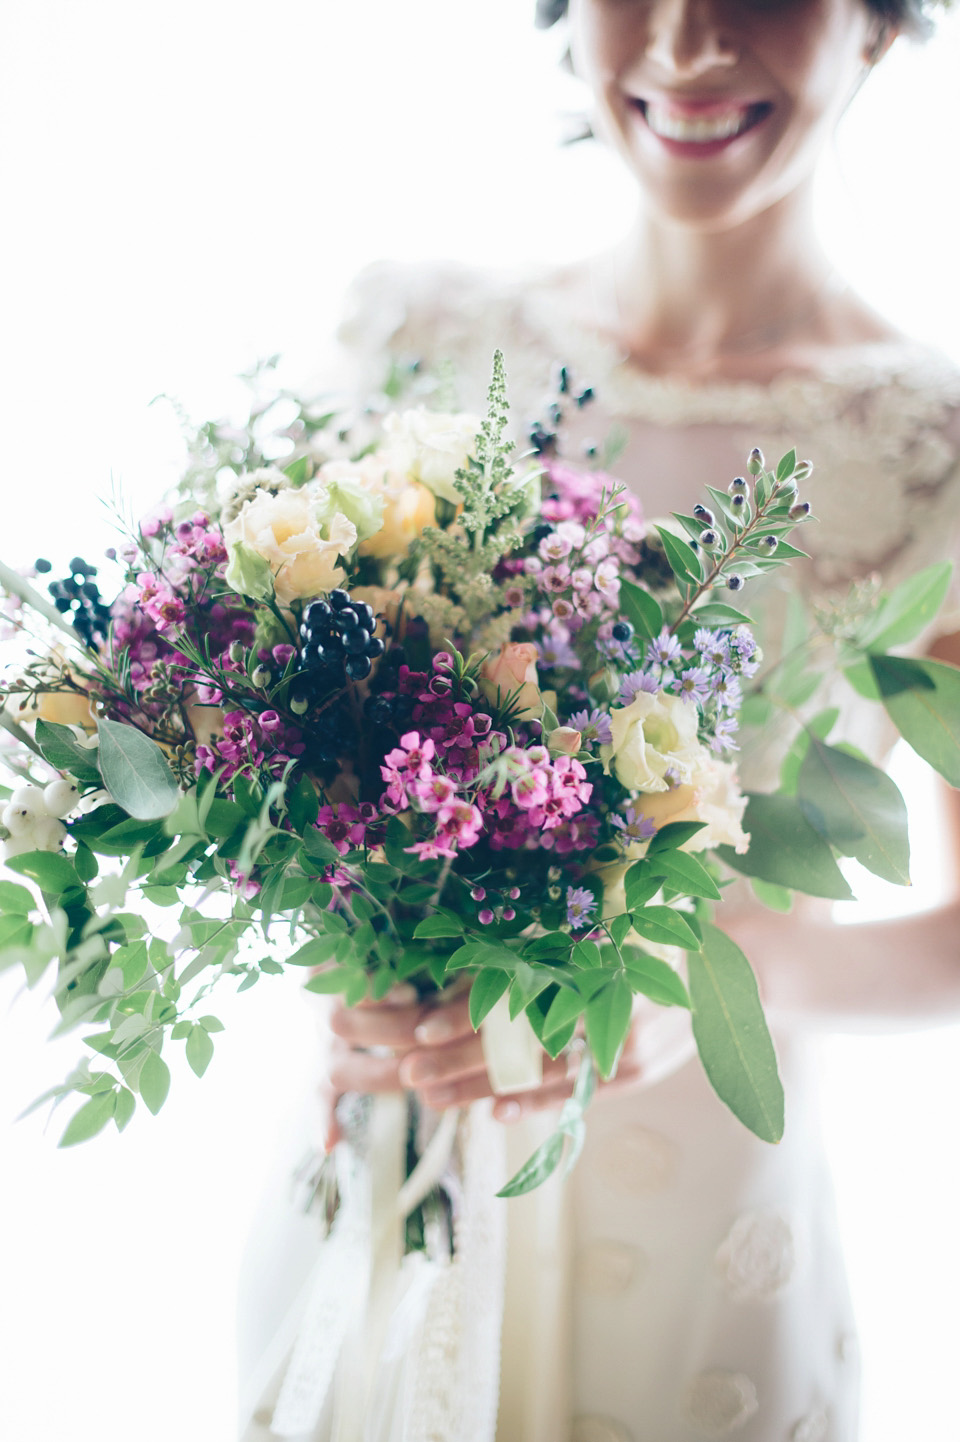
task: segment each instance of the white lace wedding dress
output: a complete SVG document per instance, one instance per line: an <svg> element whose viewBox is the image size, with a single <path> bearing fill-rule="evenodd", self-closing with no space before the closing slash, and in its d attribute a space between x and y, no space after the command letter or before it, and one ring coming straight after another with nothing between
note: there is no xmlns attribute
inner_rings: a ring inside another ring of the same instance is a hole
<svg viewBox="0 0 960 1442"><path fill-rule="evenodd" d="M781 1024L774 1029L788 1105L784 1141L772 1148L750 1135L715 1098L691 1046L673 1046L674 1070L641 1092L598 1097L591 1110L585 1152L565 1190L553 1184L515 1203L491 1200L499 1184L530 1152L544 1124L499 1129L482 1103L473 1108L474 1153L488 1170L467 1188L459 1281L414 1323L395 1320L383 1384L392 1414L362 1436L370 1442L491 1442L499 1388L496 1442L682 1442L730 1435L742 1442L856 1442L858 1381L857 1343L820 1141L814 1057L808 1035ZM454 267L402 268L380 266L360 277L342 334L362 395L382 386L388 357L453 362L460 405L481 410L494 348L504 349L516 429L540 410L553 363L560 360L598 399L575 415L566 442L571 461L588 435L602 443L612 424L626 428L628 442L615 473L637 491L648 518L691 508L707 483L725 488L756 444L774 459L794 445L817 466L804 491L821 523L803 534L814 560L800 575L808 592L843 591L851 579L879 570L889 581L956 550L960 507L960 376L946 360L917 345L885 344L860 348L815 375L785 375L768 386L737 382L694 387L642 373L564 312L549 281L523 276L494 277ZM273 1219L276 1249L301 1230L271 1282L276 1297L295 1297L317 1243L304 1226L278 1210ZM889 742L875 707L847 717L865 750ZM244 1442L268 1440L283 1348L272 1389L265 1390ZM337 1433L327 1414L297 1442L325 1442ZM500 1367L496 1349L501 1304L503 1320Z"/></svg>

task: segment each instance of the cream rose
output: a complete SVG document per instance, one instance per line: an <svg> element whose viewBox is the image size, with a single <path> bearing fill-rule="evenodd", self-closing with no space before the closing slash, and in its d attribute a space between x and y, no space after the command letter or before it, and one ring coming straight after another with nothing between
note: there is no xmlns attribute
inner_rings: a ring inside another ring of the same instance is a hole
<svg viewBox="0 0 960 1442"><path fill-rule="evenodd" d="M520 693L515 697L517 709L513 713L517 720L541 719L543 701L537 678L537 647L531 643L506 643L496 656L488 656L482 666L479 678L480 687L486 697L493 702L503 704L512 693Z"/></svg>
<svg viewBox="0 0 960 1442"><path fill-rule="evenodd" d="M224 541L230 550L240 547L261 557L271 569L277 600L283 605L327 592L344 582L346 574L339 563L354 549L358 538L357 525L341 511L334 509L326 487L316 479L297 489L285 489L274 495L263 489L244 503L238 515L224 526ZM231 573L228 569L226 580L231 585Z"/></svg>
<svg viewBox="0 0 960 1442"><path fill-rule="evenodd" d="M600 746L600 755L607 773L613 772L622 785L635 792L666 792L670 783L665 773L672 772L681 783L689 780L704 751L697 738L698 714L696 706L672 695L640 692L629 706L610 710L613 744Z"/></svg>
<svg viewBox="0 0 960 1442"><path fill-rule="evenodd" d="M436 496L459 506L463 499L454 484L457 471L466 467L469 456L474 449L476 436L480 428L480 418L468 413L449 413L431 412L422 407L400 413L394 412L384 418L384 430L393 463L406 472L411 480L422 483Z"/></svg>
<svg viewBox="0 0 960 1442"><path fill-rule="evenodd" d="M705 828L687 841L681 849L689 851L702 851L722 845L731 845L740 855L749 848L749 836L742 830L742 820L747 801L740 791L736 767L704 753L702 760L695 768L690 781L663 792L643 794L632 804L660 828L672 822L706 822Z"/></svg>

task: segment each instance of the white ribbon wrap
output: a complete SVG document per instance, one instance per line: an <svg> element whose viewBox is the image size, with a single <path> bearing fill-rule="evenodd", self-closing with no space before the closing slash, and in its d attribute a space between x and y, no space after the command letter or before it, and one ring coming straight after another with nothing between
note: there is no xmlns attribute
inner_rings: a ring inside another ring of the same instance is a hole
<svg viewBox="0 0 960 1442"><path fill-rule="evenodd" d="M505 993L494 1006L480 1027L482 1051L492 1089L497 1095L534 1089L542 1083L543 1049L524 1013L515 1019L510 1018L508 997Z"/></svg>

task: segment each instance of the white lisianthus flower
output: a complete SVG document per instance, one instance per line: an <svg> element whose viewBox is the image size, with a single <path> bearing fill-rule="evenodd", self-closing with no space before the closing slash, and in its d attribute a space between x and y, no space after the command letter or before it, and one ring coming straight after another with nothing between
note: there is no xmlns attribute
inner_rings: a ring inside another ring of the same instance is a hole
<svg viewBox="0 0 960 1442"><path fill-rule="evenodd" d="M433 494L417 480L411 479L399 457L386 450L369 453L358 461L337 459L327 463L319 470L317 478L327 484L334 496L338 495L337 486L367 493L375 507L376 525L372 527L357 521L359 536L359 554L379 559L387 559L405 555L427 525L435 524L435 500ZM358 520L354 512L342 507L353 520Z"/></svg>
<svg viewBox="0 0 960 1442"><path fill-rule="evenodd" d="M703 749L703 755L693 770L689 782L675 786L666 791L640 796L634 804L635 809L651 820L659 828L675 822L702 822L706 826L686 842L681 849L692 852L708 850L721 845L731 845L741 855L748 850L750 837L743 831L742 820L747 802L740 790L737 769L733 764L720 760Z"/></svg>
<svg viewBox="0 0 960 1442"><path fill-rule="evenodd" d="M639 691L630 706L610 709L610 719L613 739L611 744L600 746L599 753L607 774L614 773L621 784L634 792L664 792L670 784L667 773L681 782L689 780L695 767L709 754L697 739L698 713L696 706L668 693L653 694Z"/></svg>
<svg viewBox="0 0 960 1442"><path fill-rule="evenodd" d="M224 540L229 550L239 546L260 556L268 565L273 576L276 599L283 605L327 592L341 584L347 577L339 562L348 556L357 544L358 532L356 523L336 508L326 487L315 479L302 487L284 489L273 495L265 488L244 502L238 514L224 526Z"/></svg>
<svg viewBox="0 0 960 1442"><path fill-rule="evenodd" d="M383 428L393 460L414 480L424 485L436 496L459 506L463 499L454 484L457 470L466 468L480 425L480 418L472 414L431 412L422 407L400 413L394 412L385 417Z"/></svg>

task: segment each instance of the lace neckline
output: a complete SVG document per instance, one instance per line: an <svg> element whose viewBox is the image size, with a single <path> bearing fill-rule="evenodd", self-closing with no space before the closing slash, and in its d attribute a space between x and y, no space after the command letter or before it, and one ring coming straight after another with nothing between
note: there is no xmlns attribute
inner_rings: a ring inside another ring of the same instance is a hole
<svg viewBox="0 0 960 1442"><path fill-rule="evenodd" d="M766 415L787 420L820 404L831 410L846 404L853 397L898 383L908 390L926 392L929 401L940 406L960 400L960 372L948 356L927 345L905 337L866 343L839 352L814 370L792 369L781 371L768 382L740 379L718 379L692 383L679 375L648 372L586 322L561 309L547 274L527 274L514 292L525 329L547 341L558 358L571 365L580 380L597 388L625 414L659 419L719 421Z"/></svg>

